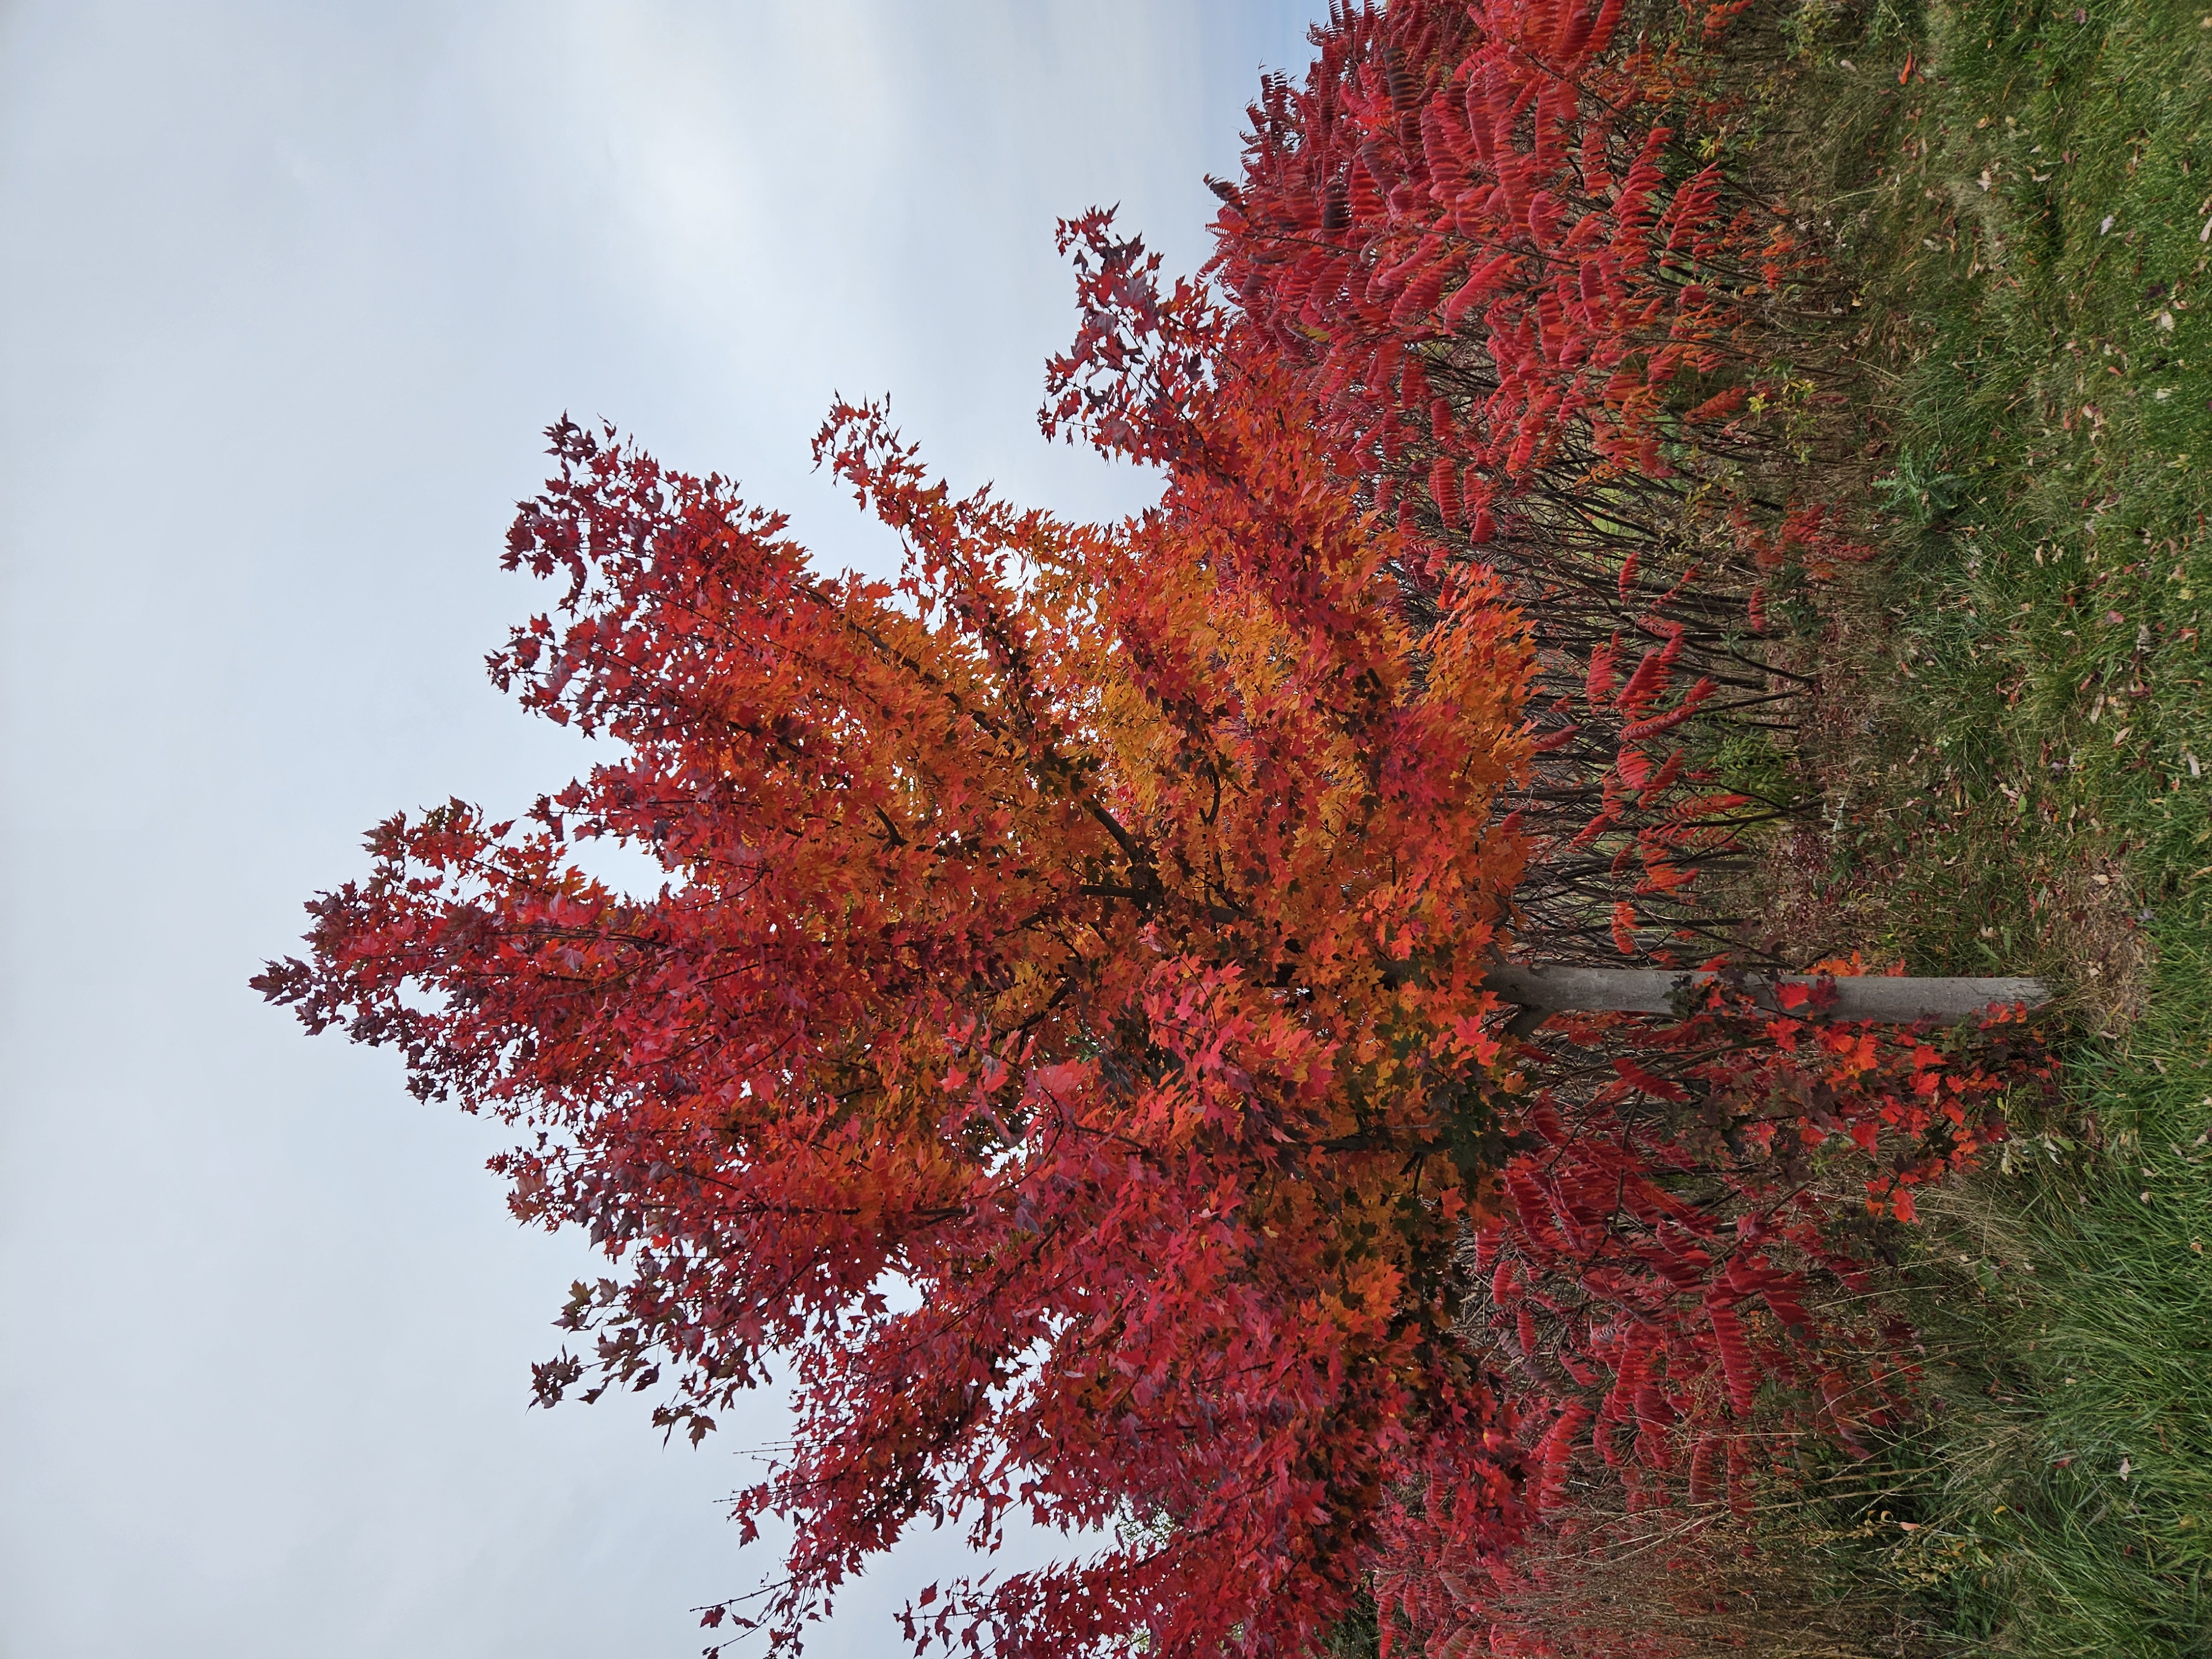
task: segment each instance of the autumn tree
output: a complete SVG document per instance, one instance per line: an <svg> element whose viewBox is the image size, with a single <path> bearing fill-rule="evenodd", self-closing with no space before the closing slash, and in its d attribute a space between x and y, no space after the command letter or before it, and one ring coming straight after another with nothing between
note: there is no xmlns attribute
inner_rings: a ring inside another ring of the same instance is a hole
<svg viewBox="0 0 2212 1659"><path fill-rule="evenodd" d="M838 408L817 449L906 544L896 586L817 573L775 516L565 421L551 431L560 474L516 518L506 562L562 586L490 665L531 711L615 740L623 754L503 823L459 802L376 829L371 873L315 901L308 957L273 964L256 984L307 1022L403 1053L414 1092L514 1124L520 1144L497 1162L523 1220L583 1228L621 1267L575 1292L562 1322L592 1345L538 1368L538 1395L659 1387L658 1421L698 1438L778 1355L798 1384L796 1449L736 1503L746 1535L771 1511L796 1524L786 1578L758 1601L712 1610L793 1644L845 1578L914 1525L959 1525L987 1553L1014 1512L1085 1536L1073 1563L927 1590L907 1615L912 1637L1055 1656L1140 1637L1157 1653L1294 1651L1347 1601L1382 1497L1443 1457L1503 1513L1517 1502L1480 1375L1452 1337L1451 1257L1518 1081L1492 1030L1482 965L1519 871L1518 842L1492 804L1527 756L1520 705L1529 653L1493 586L1470 573L1418 628L1384 600L1395 537L1337 489L1301 408L1262 356L1226 355L1179 409L1181 450L1160 507L1117 531L1078 526L930 482L877 408ZM580 871L569 848L603 836L650 849L668 873L658 895L625 896Z"/></svg>

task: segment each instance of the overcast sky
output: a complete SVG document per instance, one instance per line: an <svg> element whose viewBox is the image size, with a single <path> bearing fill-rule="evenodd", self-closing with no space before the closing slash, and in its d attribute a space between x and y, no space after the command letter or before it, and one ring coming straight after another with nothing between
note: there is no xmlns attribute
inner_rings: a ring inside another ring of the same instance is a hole
<svg viewBox="0 0 2212 1659"><path fill-rule="evenodd" d="M661 1448L639 1402L526 1412L529 1363L556 1349L550 1317L589 1258L578 1241L520 1232L483 1165L497 1131L407 1098L396 1060L304 1034L246 988L261 957L294 949L306 896L361 872L360 832L381 816L458 794L513 810L579 769L583 751L491 690L481 659L538 598L496 565L506 520L544 473L541 428L562 412L611 418L676 465L732 472L831 564L883 568L887 545L807 464L806 444L832 396L891 393L902 422L955 481L1095 516L1137 505L1147 483L1037 438L1041 360L1071 335L1070 283L1050 247L1053 217L1105 201L1183 268L1204 257L1205 173L1229 173L1259 66L1298 66L1315 0L830 3L27 3L0 4L0 559L4 559L4 974L0 992L0 1657L692 1655L702 1639L686 1609L757 1582L715 1502L744 1479L734 1453L783 1432L773 1401L696 1451ZM817 1652L894 1652L890 1610L951 1563L927 1539L848 1595Z"/></svg>

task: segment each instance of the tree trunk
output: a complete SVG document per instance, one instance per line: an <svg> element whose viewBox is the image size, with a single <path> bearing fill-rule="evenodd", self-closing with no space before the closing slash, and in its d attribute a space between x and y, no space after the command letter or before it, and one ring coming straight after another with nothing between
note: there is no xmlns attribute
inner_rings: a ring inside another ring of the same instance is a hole
<svg viewBox="0 0 2212 1659"><path fill-rule="evenodd" d="M1498 964L1488 969L1485 982L1504 1000L1522 1006L1511 1028L1523 1035L1553 1012L1680 1013L1684 994L1693 992L1716 976L1708 971ZM2049 989L2041 981L2022 977L1917 978L1866 975L1832 978L1836 999L1822 1013L1827 1019L1905 1024L1924 1019L1948 1024L1978 1016L1994 1004L2039 1006L2051 1000ZM1787 983L1814 987L1826 975L1749 974L1744 981L1764 1002L1771 1003L1771 988Z"/></svg>

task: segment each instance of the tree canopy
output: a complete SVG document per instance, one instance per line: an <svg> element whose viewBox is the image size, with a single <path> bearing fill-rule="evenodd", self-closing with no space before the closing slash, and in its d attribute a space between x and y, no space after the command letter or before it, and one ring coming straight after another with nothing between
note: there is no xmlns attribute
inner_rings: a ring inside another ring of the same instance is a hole
<svg viewBox="0 0 2212 1659"><path fill-rule="evenodd" d="M499 1115L525 1133L503 1168L522 1218L584 1227L624 1273L577 1290L564 1322L596 1346L538 1368L538 1392L663 1386L659 1420L696 1437L781 1352L799 1386L798 1449L737 1504L747 1532L769 1510L796 1520L787 1580L744 1617L790 1640L848 1574L915 1523L960 1525L987 1552L1014 1510L1062 1529L1139 1522L1079 1562L925 1595L915 1628L1041 1656L1139 1632L1161 1651L1294 1648L1344 1604L1380 1495L1456 1432L1480 1442L1484 1384L1450 1336L1449 1257L1482 1170L1498 1162L1493 1102L1518 1082L1485 1022L1482 959L1519 871L1518 840L1494 809L1528 752L1520 711L1530 652L1494 585L1471 574L1419 626L1389 600L1395 534L1348 501L1282 376L1228 348L1190 398L1161 505L1119 529L1075 526L931 482L877 407L840 407L817 450L905 543L896 585L818 574L774 515L573 423L551 430L560 474L516 518L506 560L563 586L491 663L530 710L616 739L623 754L503 824L459 802L377 829L374 873L316 902L310 958L275 964L258 984L309 1023L404 1051L415 1092ZM651 898L618 894L574 867L571 843L606 836L652 849L669 878Z"/></svg>

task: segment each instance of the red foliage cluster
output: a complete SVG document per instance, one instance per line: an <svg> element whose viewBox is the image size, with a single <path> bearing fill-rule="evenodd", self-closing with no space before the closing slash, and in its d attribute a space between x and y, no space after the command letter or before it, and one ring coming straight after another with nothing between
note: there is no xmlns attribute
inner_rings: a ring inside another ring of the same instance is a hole
<svg viewBox="0 0 2212 1659"><path fill-rule="evenodd" d="M1521 896L1523 933L1540 932L1547 954L1668 952L1682 929L1721 944L1727 925L1687 904L1687 877L1781 803L1719 800L1680 742L1692 720L1714 731L1772 723L1802 681L1757 644L1769 631L1769 584L1795 586L1860 555L1821 501L1805 498L1778 412L1815 389L1780 360L1786 317L1823 307L1821 265L1781 204L1753 196L1707 46L1745 6L1738 0L1693 18L1698 40L1621 39L1621 0L1397 1L1382 10L1340 6L1315 37L1318 54L1303 87L1265 80L1240 183L1223 185L1217 269L1251 326L1306 384L1340 469L1411 538L1404 580L1414 601L1447 564L1474 558L1497 570L1528 615L1540 653L1540 763L1526 798L1537 878Z"/></svg>
<svg viewBox="0 0 2212 1659"><path fill-rule="evenodd" d="M1911 1331L1869 1300L1884 1225L1914 1219L1913 1187L1961 1168L2003 1133L2006 1091L2050 1075L2049 1060L2014 1011L1993 1011L1973 1035L1822 1020L1820 990L1784 986L1782 1011L1753 982L1717 980L1697 1010L1676 1025L1639 1030L1626 1054L1610 1020L1561 1021L1517 1151L1502 1169L1498 1201L1475 1227L1463 1263L1472 1291L1465 1329L1487 1369L1527 1470L1520 1528L1504 1531L1430 1492L1410 1492L1387 1516L1374 1576L1389 1650L1411 1639L1436 1652L1549 1653L1560 1628L1531 1629L1517 1611L1547 1590L1546 1562L1603 1545L1607 1514L1671 1508L1684 1536L1723 1512L1747 1515L1755 1489L1795 1479L1794 1450L1811 1436L1860 1453L1910 1405ZM1618 1651L1672 1655L1663 1639L1602 1629ZM1575 1049L1612 1058L1573 1064ZM1863 1191L1838 1185L1861 1170Z"/></svg>
<svg viewBox="0 0 2212 1659"><path fill-rule="evenodd" d="M1318 40L1320 55L1302 91L1277 78L1265 82L1244 178L1222 215L1223 275L1247 313L1279 350L1311 365L1339 434L1376 471L1413 443L1423 447L1427 495L1443 526L1467 524L1477 546L1493 538L1498 506L1523 481L1588 446L1593 483L1627 470L1665 477L1664 440L1718 428L1747 402L1747 388L1732 384L1676 411L1668 399L1677 375L1711 375L1747 357L1754 302L1796 275L1798 246L1786 220L1758 205L1723 204L1726 168L1716 159L1686 179L1668 177L1670 131L1653 109L1680 92L1681 66L1644 39L1610 56L1621 0L1493 0L1480 7L1401 2L1380 11L1343 9ZM1696 281L1729 259L1746 263L1750 283Z"/></svg>

